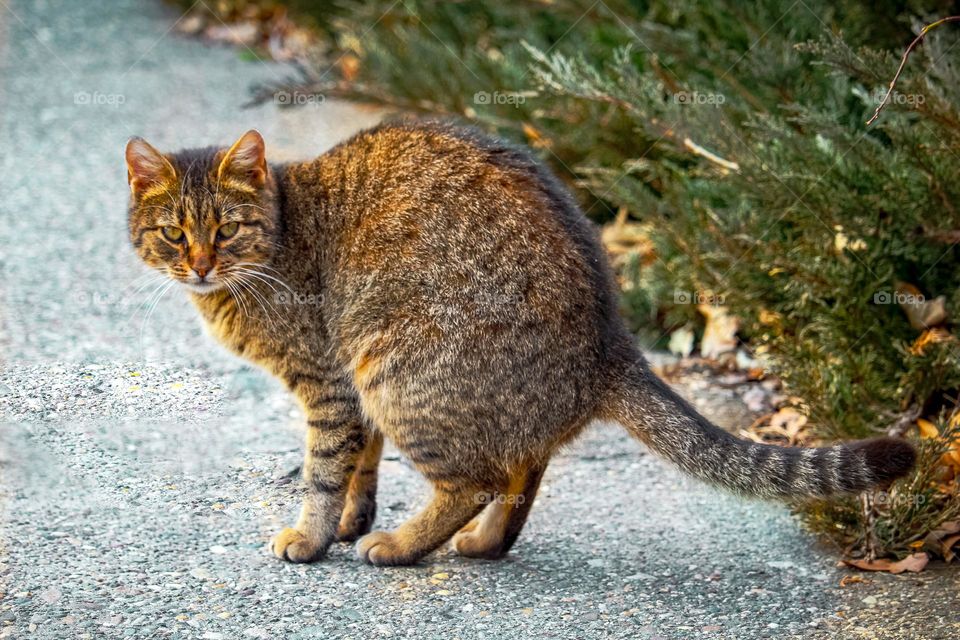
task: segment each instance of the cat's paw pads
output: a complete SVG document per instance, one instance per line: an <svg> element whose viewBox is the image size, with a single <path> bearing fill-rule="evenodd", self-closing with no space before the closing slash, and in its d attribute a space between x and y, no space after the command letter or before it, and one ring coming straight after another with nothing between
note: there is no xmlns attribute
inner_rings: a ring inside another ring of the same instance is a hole
<svg viewBox="0 0 960 640"><path fill-rule="evenodd" d="M500 539L491 540L488 536L483 535L482 529L478 529L474 526L469 529L465 527L453 537L451 544L455 551L464 557L488 559L496 559L504 556Z"/></svg>
<svg viewBox="0 0 960 640"><path fill-rule="evenodd" d="M406 556L395 535L384 531L375 531L364 536L357 541L356 548L357 554L361 560L376 566L389 566L410 564L410 560Z"/></svg>
<svg viewBox="0 0 960 640"><path fill-rule="evenodd" d="M320 546L310 541L304 533L292 528L286 528L277 534L271 542L270 547L275 556L284 560L296 563L306 563L317 559L322 553Z"/></svg>
<svg viewBox="0 0 960 640"><path fill-rule="evenodd" d="M370 532L375 518L376 510L376 502L368 502L358 508L352 508L349 506L342 514L337 533L337 540L343 542L352 542L356 540L360 537Z"/></svg>

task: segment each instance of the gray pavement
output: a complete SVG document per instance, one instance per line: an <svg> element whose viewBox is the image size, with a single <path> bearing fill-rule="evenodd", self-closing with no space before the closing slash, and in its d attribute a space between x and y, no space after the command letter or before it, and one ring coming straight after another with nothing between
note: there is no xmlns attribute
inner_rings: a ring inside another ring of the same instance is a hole
<svg viewBox="0 0 960 640"><path fill-rule="evenodd" d="M470 561L443 549L415 567L383 569L362 565L347 545L335 546L326 560L309 566L284 564L265 552L266 541L295 517L299 481L288 474L300 460L301 416L279 385L211 343L182 293L172 290L156 302L125 236L126 183L122 152L127 137L141 134L160 148L229 142L251 126L263 132L273 159L313 156L378 116L345 104L324 104L283 111L272 105L242 110L250 83L283 77L283 67L179 37L171 28L180 14L156 1L0 0L0 503L0 638L373 638L661 638L956 637L957 614L910 601L917 589L957 589L955 571L900 578L879 575L870 583L840 590L834 552L818 548L783 506L737 500L684 478L647 454L620 430L600 426L552 464L525 532L509 557L501 562ZM393 527L423 501L425 485L396 452L388 451L383 466L378 527Z"/></svg>

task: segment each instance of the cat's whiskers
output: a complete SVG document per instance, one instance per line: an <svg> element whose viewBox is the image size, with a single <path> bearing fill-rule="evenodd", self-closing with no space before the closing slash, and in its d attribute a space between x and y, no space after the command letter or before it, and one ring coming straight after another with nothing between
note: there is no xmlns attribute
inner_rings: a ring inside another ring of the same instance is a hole
<svg viewBox="0 0 960 640"><path fill-rule="evenodd" d="M265 280L256 276L264 274L258 274L240 269L235 270L238 281L243 282L254 296L262 300L272 309L277 313L278 318L283 325L288 325L281 311L276 308L284 294L274 286L269 280ZM273 292L273 303L257 289L256 284L262 284L270 288Z"/></svg>
<svg viewBox="0 0 960 640"><path fill-rule="evenodd" d="M137 305L131 312L127 321L132 321L134 316L142 309L149 308L152 299L170 278L169 274L159 273L155 274L148 274L156 277L148 280L137 288L131 295L132 298L148 287L153 287L149 292Z"/></svg>
<svg viewBox="0 0 960 640"><path fill-rule="evenodd" d="M158 287L170 278L162 274L149 274L154 277L147 279L133 290L130 290L134 283L132 283L120 292L120 304L127 307L127 299L132 304L135 300L143 291L149 287ZM146 300L142 300L137 305L135 311L142 307Z"/></svg>
<svg viewBox="0 0 960 640"><path fill-rule="evenodd" d="M143 348L145 331L148 322L163 296L172 288L176 281L172 279L166 283L158 285L152 297L152 301L149 306L148 310L141 323L140 332L140 338L141 352L146 350Z"/></svg>
<svg viewBox="0 0 960 640"><path fill-rule="evenodd" d="M239 275L242 275L248 277L263 283L271 289L277 296L280 292L269 279L258 277L264 275L244 268L236 268L232 270Z"/></svg>
<svg viewBox="0 0 960 640"><path fill-rule="evenodd" d="M230 289L237 292L233 294L237 299L242 299L241 293L244 292L248 293L263 311L266 319L269 320L269 314L267 309L263 304L262 299L254 289L248 286L240 279L231 279L230 282L237 289ZM226 277L223 282L227 282Z"/></svg>
<svg viewBox="0 0 960 640"><path fill-rule="evenodd" d="M121 296L126 296L129 291L131 296L139 293L142 289L150 284L158 281L167 277L162 273L155 271L150 271L141 275L127 283L121 291Z"/></svg>
<svg viewBox="0 0 960 640"><path fill-rule="evenodd" d="M278 277L259 271L258 268L271 268L263 265L252 263L239 262L231 265L231 268L249 275L256 277L264 278L276 282L292 293L296 293L288 284ZM279 272L274 269L272 270L279 274Z"/></svg>
<svg viewBox="0 0 960 640"><path fill-rule="evenodd" d="M279 323L285 326L289 326L281 311L271 304L269 299L263 296L252 281L248 280L242 273L237 273L223 278L225 283L228 279L241 290L250 294L259 305L264 312L265 320L272 321L271 311L276 314L277 319Z"/></svg>
<svg viewBox="0 0 960 640"><path fill-rule="evenodd" d="M242 316L250 317L249 313L246 307L246 303L240 294L240 292L230 280L224 277L221 281L228 290L235 301Z"/></svg>
<svg viewBox="0 0 960 640"><path fill-rule="evenodd" d="M256 268L260 268L269 270L277 274L281 274L281 271L270 265L265 263L242 262L238 262L231 266L235 266ZM279 247L279 245L274 244L275 247Z"/></svg>

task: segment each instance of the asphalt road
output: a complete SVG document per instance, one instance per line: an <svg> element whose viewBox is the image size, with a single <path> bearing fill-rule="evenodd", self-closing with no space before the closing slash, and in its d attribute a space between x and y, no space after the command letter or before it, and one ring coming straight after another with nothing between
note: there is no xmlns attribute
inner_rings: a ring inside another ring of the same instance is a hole
<svg viewBox="0 0 960 640"><path fill-rule="evenodd" d="M171 30L178 11L153 1L0 0L0 503L0 638L371 638L622 638L957 637L960 624L951 604L958 588L956 572L938 571L908 577L872 576L872 581L841 589L833 551L818 548L783 506L739 500L687 480L647 454L620 430L598 427L551 465L525 532L509 557L501 562L470 561L441 550L416 567L383 569L362 565L346 545L333 548L328 559L309 566L284 564L264 551L267 540L296 517L298 480L288 475L299 461L300 415L279 385L222 351L207 338L184 296L171 290L155 304L125 234L126 183L122 152L127 137L141 134L160 148L230 142L251 126L262 131L273 159L315 155L352 131L376 121L376 114L340 104L321 104L285 111L272 104L242 110L250 83L282 79L285 69L233 50L184 39ZM383 463L378 527L392 527L424 500L424 482L392 451Z"/></svg>

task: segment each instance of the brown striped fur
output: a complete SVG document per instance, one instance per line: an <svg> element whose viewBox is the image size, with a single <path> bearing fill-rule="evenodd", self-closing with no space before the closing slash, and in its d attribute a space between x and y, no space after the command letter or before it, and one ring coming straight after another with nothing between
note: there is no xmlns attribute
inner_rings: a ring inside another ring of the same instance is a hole
<svg viewBox="0 0 960 640"><path fill-rule="evenodd" d="M491 558L504 554L519 535L550 457L594 419L616 420L651 448L697 477L743 493L770 497L824 495L861 490L902 476L913 463L913 450L903 441L884 439L825 449L787 449L744 442L711 425L650 372L618 314L614 281L592 225L584 218L564 188L524 152L468 130L437 124L387 124L362 133L313 161L268 166L260 134L248 132L228 150L213 148L162 155L138 138L128 143L127 161L132 191L129 232L143 261L191 287L191 298L220 342L284 380L308 416L304 477L307 490L298 522L273 540L276 555L299 563L320 557L332 541L358 538L358 555L375 565L411 564L449 539L463 555ZM433 485L432 502L395 531L368 533L375 514L376 471L383 437L389 438Z"/></svg>

